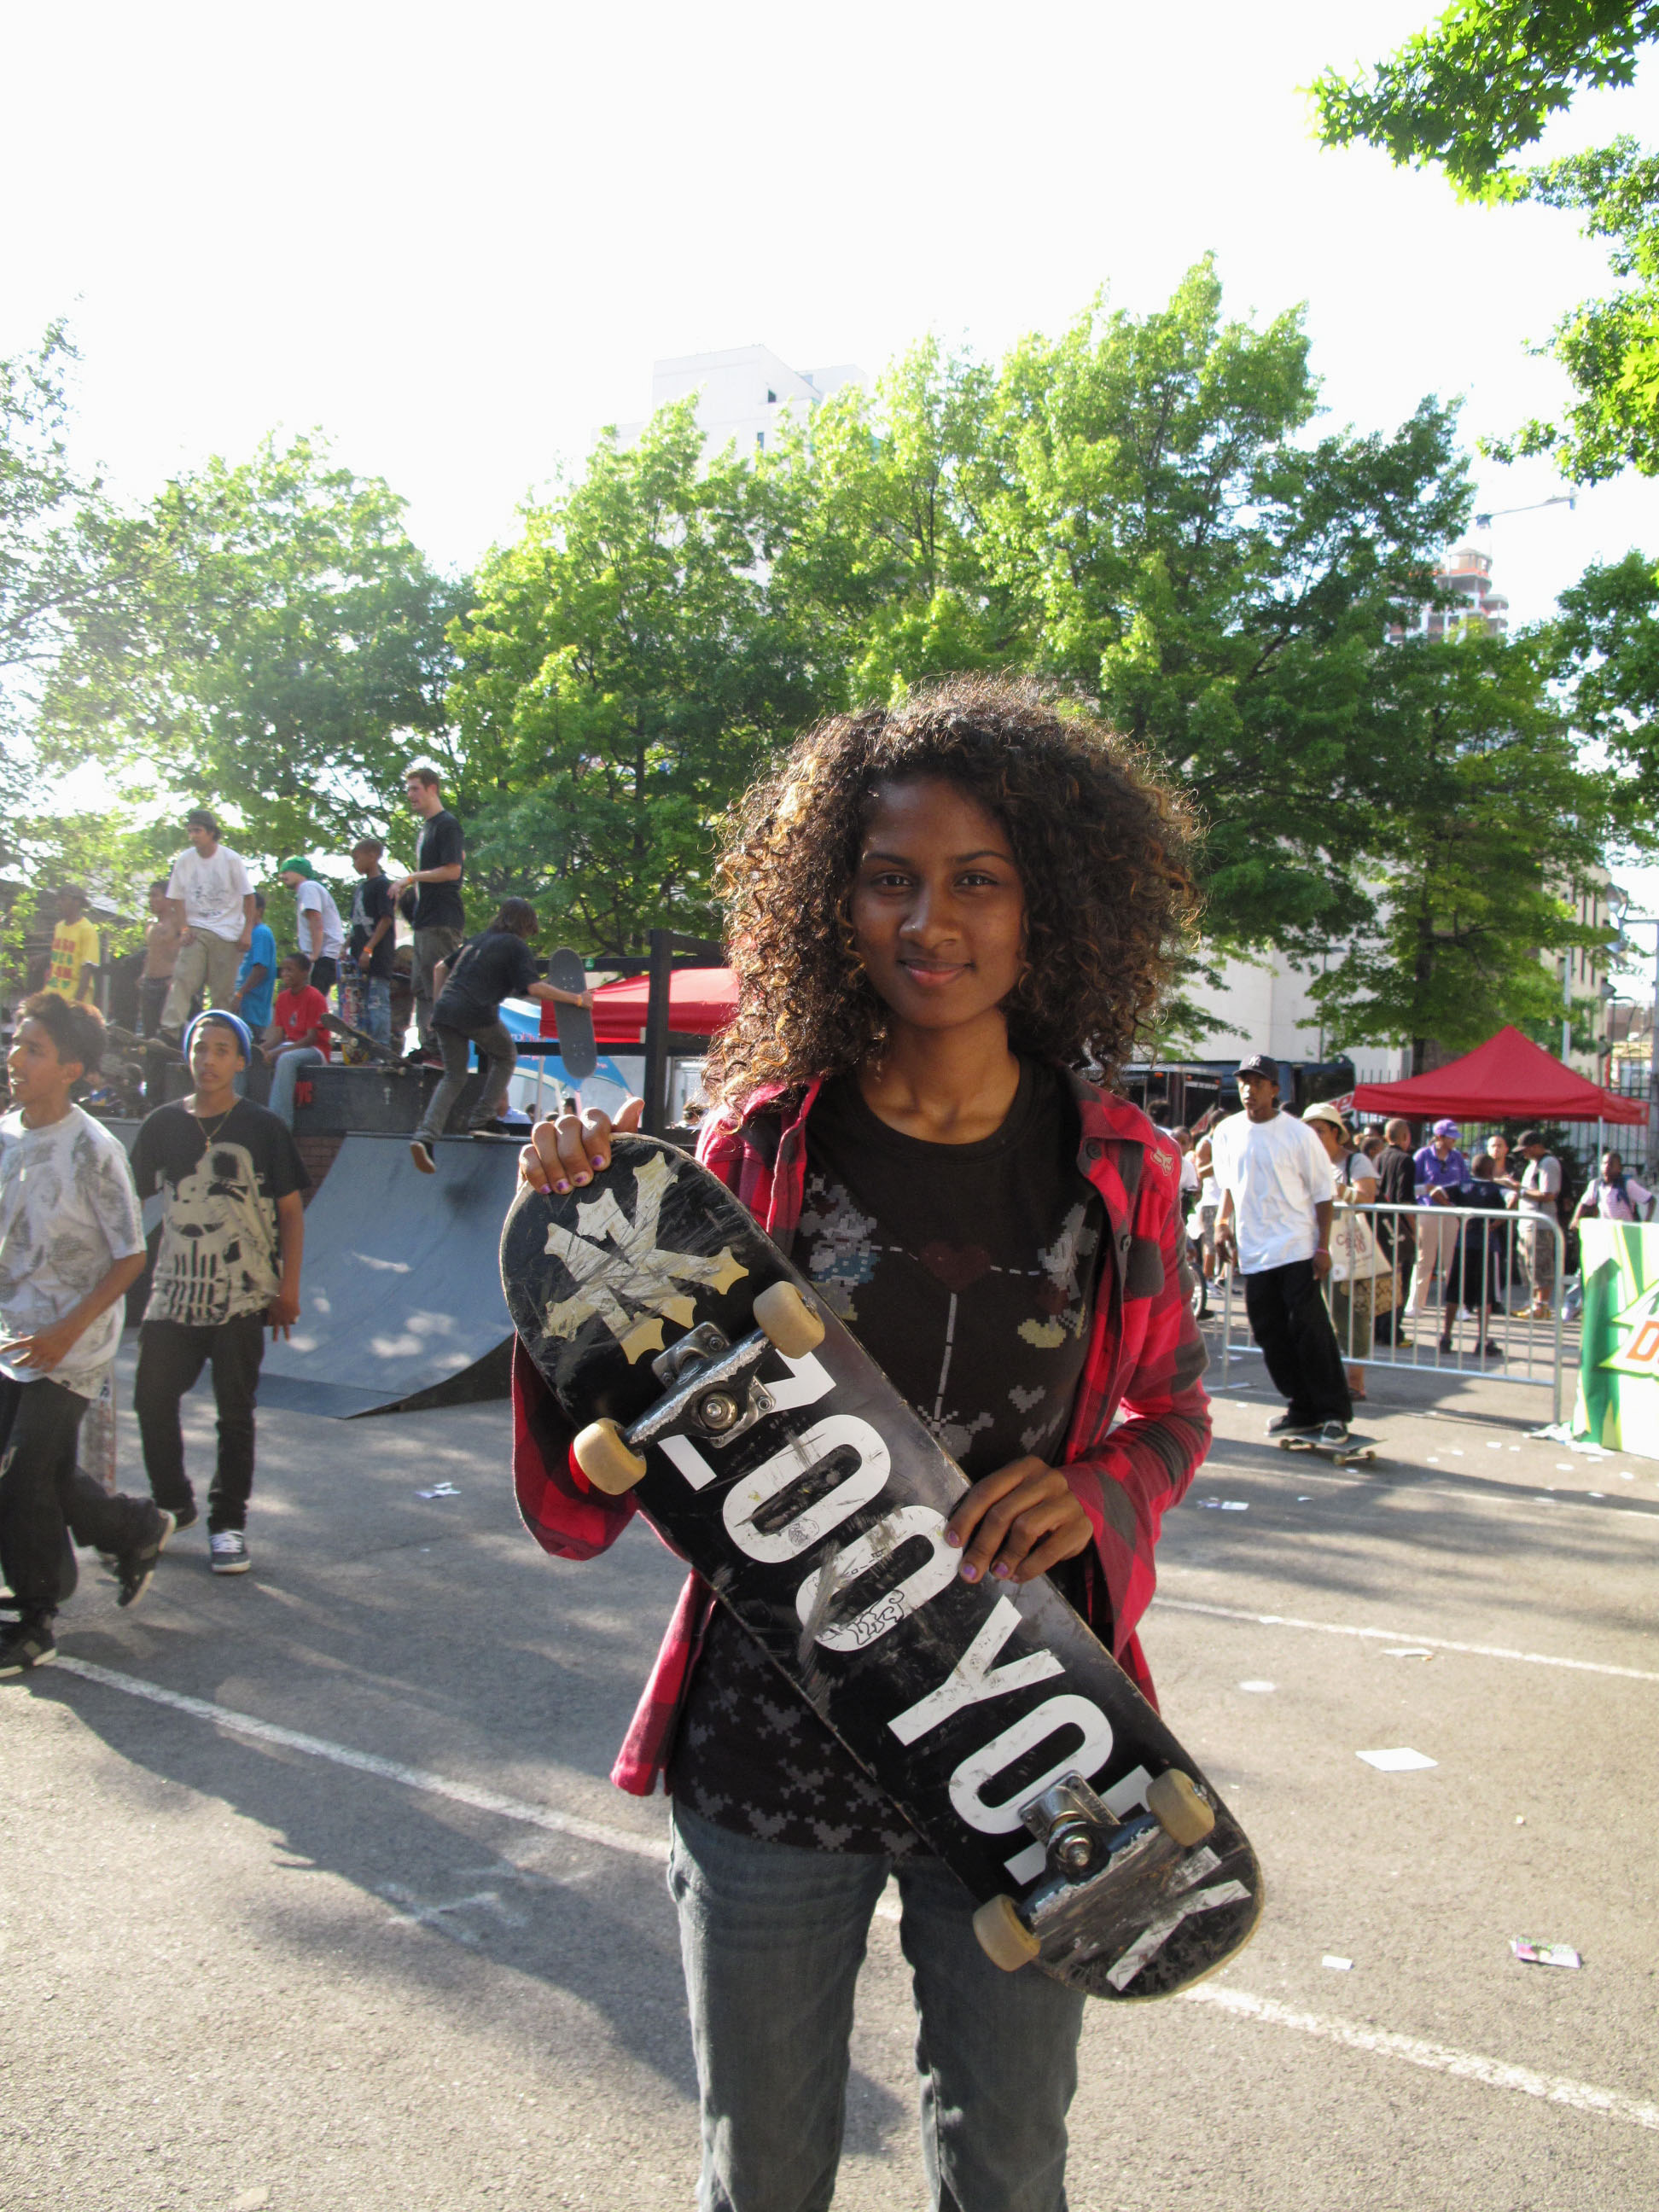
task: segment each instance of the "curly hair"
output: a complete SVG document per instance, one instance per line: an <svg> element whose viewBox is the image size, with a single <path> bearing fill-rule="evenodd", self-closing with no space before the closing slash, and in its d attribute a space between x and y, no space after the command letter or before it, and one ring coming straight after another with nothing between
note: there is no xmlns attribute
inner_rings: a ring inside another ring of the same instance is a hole
<svg viewBox="0 0 1659 2212"><path fill-rule="evenodd" d="M1027 969L1006 1005L1012 1049L1115 1073L1163 992L1197 904L1188 863L1194 828L1184 805L1133 747L1084 707L1057 703L1031 682L963 676L919 689L901 707L835 716L806 731L733 810L720 860L730 960L739 982L737 1017L714 1041L705 1077L709 1099L738 1106L763 1082L793 1085L854 1068L880 1052L890 1017L853 952L846 903L854 882L864 828L881 784L931 776L953 782L997 818L1011 841L1026 900Z"/></svg>

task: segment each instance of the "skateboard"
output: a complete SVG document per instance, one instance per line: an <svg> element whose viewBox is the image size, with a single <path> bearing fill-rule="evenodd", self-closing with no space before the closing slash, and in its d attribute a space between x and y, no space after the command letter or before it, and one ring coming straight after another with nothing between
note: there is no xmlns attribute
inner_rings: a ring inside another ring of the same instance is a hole
<svg viewBox="0 0 1659 2212"><path fill-rule="evenodd" d="M1351 1431L1346 1442L1340 1445L1325 1443L1314 1436L1284 1435L1276 1440L1282 1449L1297 1452L1311 1452L1328 1458L1340 1466L1365 1463L1375 1460L1376 1454L1376 1439Z"/></svg>
<svg viewBox="0 0 1659 2212"><path fill-rule="evenodd" d="M706 1169L656 1139L617 1136L611 1166L584 1190L562 1197L520 1189L501 1234L501 1279L517 1334L574 1427L576 1463L592 1486L615 1495L634 1488L646 1517L697 1571L921 1835L980 1901L975 1928L989 1957L1009 1971L1030 1962L1089 1994L1126 2002L1170 1995L1220 1967L1252 1935L1261 1909L1262 1880L1249 1842L1213 1787L1046 1576L1022 1586L964 1583L943 1530L967 1480L872 1361L732 1196Z"/></svg>
<svg viewBox="0 0 1659 2212"><path fill-rule="evenodd" d="M555 1009L562 1066L573 1084L579 1085L594 1073L599 1061L592 1013L584 1008L558 1004ZM556 988L580 993L587 988L587 975L580 955L568 947L556 949L549 959L547 981Z"/></svg>
<svg viewBox="0 0 1659 2212"><path fill-rule="evenodd" d="M386 1066L401 1070L404 1064L399 1056L370 1034L331 1010L321 1017L322 1026L331 1033L351 1042L368 1057Z"/></svg>
<svg viewBox="0 0 1659 2212"><path fill-rule="evenodd" d="M160 1038L145 1037L112 1023L106 1023L104 1033L106 1040L125 1053L154 1054L160 1059L181 1065L185 1063L185 1055L178 1048Z"/></svg>

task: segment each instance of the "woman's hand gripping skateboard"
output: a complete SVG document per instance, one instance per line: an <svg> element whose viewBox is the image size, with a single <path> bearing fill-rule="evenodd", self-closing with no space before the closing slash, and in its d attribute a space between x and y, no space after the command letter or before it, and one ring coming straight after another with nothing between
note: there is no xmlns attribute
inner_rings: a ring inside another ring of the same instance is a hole
<svg viewBox="0 0 1659 2212"><path fill-rule="evenodd" d="M1088 1548L1093 1527L1061 1470L1029 1455L979 1480L962 1497L948 1522L944 1540L963 1552L959 1573L969 1583L987 1577L1023 1584ZM520 1178L535 1190L562 1195L585 1186L610 1165L612 1130L629 1133L638 1128L644 1101L628 1099L614 1121L598 1108L549 1118L536 1125L520 1155Z"/></svg>

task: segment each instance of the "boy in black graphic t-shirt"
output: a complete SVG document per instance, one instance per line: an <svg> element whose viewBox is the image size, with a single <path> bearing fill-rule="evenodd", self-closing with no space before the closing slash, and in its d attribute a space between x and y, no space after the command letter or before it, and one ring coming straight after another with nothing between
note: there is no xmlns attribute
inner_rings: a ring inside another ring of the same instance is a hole
<svg viewBox="0 0 1659 2212"><path fill-rule="evenodd" d="M276 1115L235 1094L234 1080L252 1057L252 1036L239 1018L217 1010L197 1018L183 1042L196 1086L191 1097L152 1112L140 1129L131 1161L139 1197L164 1189L167 1201L152 1291L143 1322L134 1397L152 1495L183 1528L198 1516L185 1462L179 1404L210 1359L217 1414L218 1455L207 1506L212 1571L240 1575L250 1565L244 1531L254 1467L254 1407L266 1325L286 1335L297 1318L303 1237L302 1193L310 1184L289 1132Z"/></svg>

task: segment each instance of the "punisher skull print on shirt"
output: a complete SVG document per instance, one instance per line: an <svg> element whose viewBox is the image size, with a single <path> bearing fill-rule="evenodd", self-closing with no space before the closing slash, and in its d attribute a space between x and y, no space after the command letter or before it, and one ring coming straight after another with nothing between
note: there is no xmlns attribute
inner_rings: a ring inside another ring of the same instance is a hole
<svg viewBox="0 0 1659 2212"><path fill-rule="evenodd" d="M246 1313L263 1311L277 1292L281 1269L276 1206L278 1200L310 1185L292 1136L275 1114L240 1099L227 1114L205 1125L181 1105L161 1107L145 1120L135 1145L132 1164L140 1198L165 1190L161 1234L145 1319L210 1327Z"/></svg>

